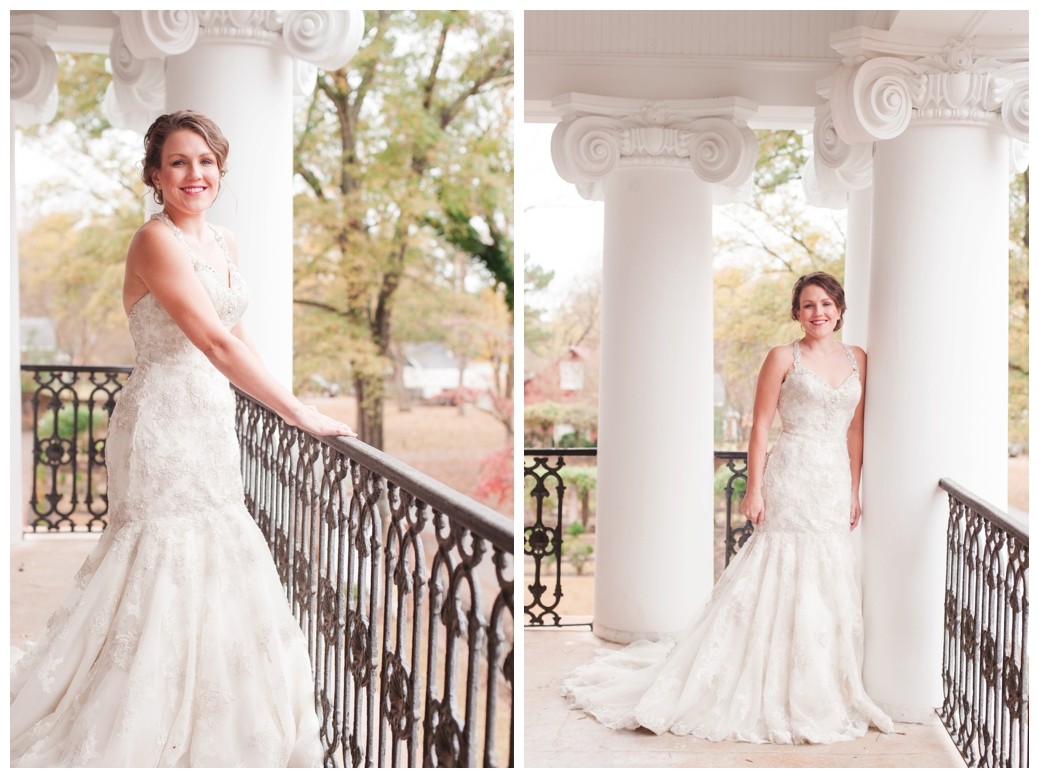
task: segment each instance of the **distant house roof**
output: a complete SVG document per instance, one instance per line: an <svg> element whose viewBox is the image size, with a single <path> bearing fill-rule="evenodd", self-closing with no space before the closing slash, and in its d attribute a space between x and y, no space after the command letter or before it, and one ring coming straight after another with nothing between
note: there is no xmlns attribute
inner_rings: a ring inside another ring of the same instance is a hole
<svg viewBox="0 0 1039 778"><path fill-rule="evenodd" d="M416 344L405 344L402 349L408 366L418 369L445 369L449 368L458 369L459 361L447 346L441 343L433 342L425 342Z"/></svg>
<svg viewBox="0 0 1039 778"><path fill-rule="evenodd" d="M20 346L21 350L35 349L52 350L57 348L57 340L55 324L52 318L45 317L22 317L20 321Z"/></svg>

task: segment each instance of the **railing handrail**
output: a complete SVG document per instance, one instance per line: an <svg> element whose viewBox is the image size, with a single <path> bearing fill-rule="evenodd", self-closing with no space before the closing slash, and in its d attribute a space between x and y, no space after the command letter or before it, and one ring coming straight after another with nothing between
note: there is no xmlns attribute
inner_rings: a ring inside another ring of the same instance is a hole
<svg viewBox="0 0 1039 778"><path fill-rule="evenodd" d="M1024 544L1028 546L1029 536L1028 527L1001 509L969 491L955 481L943 477L939 482L939 487L960 501L986 517L995 526L1011 535Z"/></svg>
<svg viewBox="0 0 1039 778"><path fill-rule="evenodd" d="M514 529L511 521L503 515L376 448L354 438L317 436L304 432L343 454L350 459L383 476L412 495L422 500L434 510L449 514L461 524L488 540L494 547L513 552ZM262 408L276 414L270 407L235 386L235 391Z"/></svg>
<svg viewBox="0 0 1039 778"><path fill-rule="evenodd" d="M132 371L134 365L102 365L80 364L65 363L61 364L46 364L24 363L19 366L21 370L30 370L37 371L41 370L53 372L67 372L71 371L80 372L93 371L97 372L104 371Z"/></svg>
<svg viewBox="0 0 1039 778"><path fill-rule="evenodd" d="M597 447L540 447L536 448L526 447L523 452L525 456L550 456L554 455L571 456L597 456ZM743 450L714 450L714 458L746 458L747 452Z"/></svg>
<svg viewBox="0 0 1039 778"><path fill-rule="evenodd" d="M593 456L597 455L597 447L572 447L568 448L548 447L541 447L537 448L524 448L524 456L551 456L555 455L570 456Z"/></svg>

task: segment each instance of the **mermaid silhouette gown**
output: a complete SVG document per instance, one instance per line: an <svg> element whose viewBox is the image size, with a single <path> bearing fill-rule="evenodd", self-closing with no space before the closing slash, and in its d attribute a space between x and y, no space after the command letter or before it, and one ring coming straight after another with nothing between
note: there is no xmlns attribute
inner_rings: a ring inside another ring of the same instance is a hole
<svg viewBox="0 0 1039 778"><path fill-rule="evenodd" d="M239 447L234 427L235 399L227 381L189 341L154 297L147 293L130 311L129 324L137 352L133 373L118 397L107 440L109 523L40 641L13 670L11 688L11 766L257 767L320 766L322 755L314 704L314 684L305 639L292 616L264 538L244 506ZM190 250L178 228L159 215L176 234L225 326L234 326L247 306L246 286L233 268L230 287Z"/></svg>
<svg viewBox="0 0 1039 778"><path fill-rule="evenodd" d="M869 698L862 684L863 639L860 590L849 529L851 481L846 433L861 395L857 364L845 346L854 371L836 388L801 364L798 342L793 343L793 365L781 386L778 409L782 420L782 433L767 455L762 485L766 517L720 578L707 603L688 629L673 641L637 641L619 651L604 652L563 679L562 692L572 706L584 709L608 727L688 734L711 740L736 740L760 743L826 743L862 737L871 723L883 731L894 731L891 719Z"/></svg>

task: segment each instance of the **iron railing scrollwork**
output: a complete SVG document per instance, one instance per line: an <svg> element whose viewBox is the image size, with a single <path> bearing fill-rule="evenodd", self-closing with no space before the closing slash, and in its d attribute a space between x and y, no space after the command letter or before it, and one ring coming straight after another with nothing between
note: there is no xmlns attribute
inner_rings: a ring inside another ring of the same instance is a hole
<svg viewBox="0 0 1039 778"><path fill-rule="evenodd" d="M967 766L1026 767L1029 762L1027 629L1028 623L1028 531L1008 515L945 478L939 484L949 495L943 662L942 675L944 699L939 715Z"/></svg>
<svg viewBox="0 0 1039 778"><path fill-rule="evenodd" d="M30 508L32 512L30 523L33 531L102 531L107 525L105 518L108 508L105 450L107 426L118 395L131 371L129 367L49 365L22 364L23 394L31 411L32 469Z"/></svg>
<svg viewBox="0 0 1039 778"><path fill-rule="evenodd" d="M533 463L524 467L525 482L532 478L533 484L529 493L534 500L534 521L524 528L524 556L530 558L534 567L533 581L526 586L531 598L523 606L528 626L549 626L545 619L551 618L551 626L588 626L588 622L563 624L558 609L564 595L562 585L564 495L566 488L561 472L567 459L596 458L596 448L533 448L524 450L525 457L533 459ZM549 498L555 495L554 510ZM552 457L556 458L555 465L548 462Z"/></svg>
<svg viewBox="0 0 1039 778"><path fill-rule="evenodd" d="M746 543L752 535L754 526L752 522L744 518L738 512L738 501L733 498L745 492L748 468L747 451L715 451L714 456L716 467L721 463L726 467L730 474L724 487L725 501L725 567L735 555ZM745 489L741 492L737 490L736 484L741 481ZM734 503L737 509L736 516L734 516Z"/></svg>
<svg viewBox="0 0 1039 778"><path fill-rule="evenodd" d="M272 548L288 596L310 645L328 766L496 766L513 763L513 531L508 519L361 442L349 439L317 438L295 429L253 399L239 393L237 418L247 502Z"/></svg>
<svg viewBox="0 0 1039 778"><path fill-rule="evenodd" d="M569 461L593 459L597 456L597 448L525 448L524 489L531 500L527 503L532 509L525 520L524 537L524 556L531 571L525 576L527 595L524 605L525 626L590 626L589 622L565 621L560 609L565 593L563 589L564 533L564 500L567 490L564 469ZM732 558L751 536L753 525L733 509L741 493L737 485L741 480L745 485L747 474L746 451L715 451L715 468L726 467L729 473L723 489L725 497L725 551L724 564L728 565Z"/></svg>

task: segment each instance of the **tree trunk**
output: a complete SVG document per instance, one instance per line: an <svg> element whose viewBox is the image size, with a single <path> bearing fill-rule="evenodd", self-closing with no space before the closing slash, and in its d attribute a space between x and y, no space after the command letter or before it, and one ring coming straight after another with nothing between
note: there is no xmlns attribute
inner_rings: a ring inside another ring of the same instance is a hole
<svg viewBox="0 0 1039 778"><path fill-rule="evenodd" d="M406 365L406 361L402 346L396 346L391 349L394 363L394 384L397 397L398 408L402 412L410 412L412 409L412 399L404 383L404 370Z"/></svg>
<svg viewBox="0 0 1039 778"><path fill-rule="evenodd" d="M459 415L464 415L466 403L464 393L465 386L464 381L464 377L467 366L468 357L464 355L460 357L458 372L458 390L456 394L456 403Z"/></svg>
<svg viewBox="0 0 1039 778"><path fill-rule="evenodd" d="M355 387L357 399L357 418L356 431L360 440L380 450L384 450L383 429L383 396L384 382L381 376L359 374L355 380Z"/></svg>

